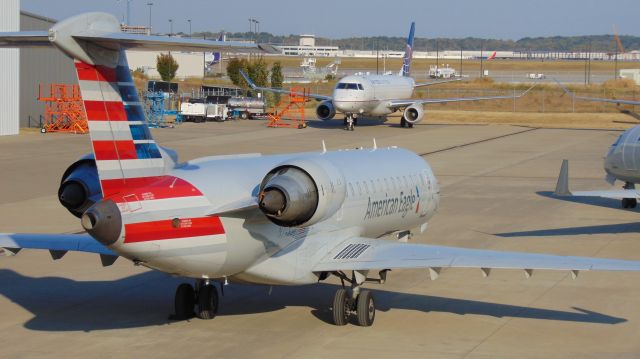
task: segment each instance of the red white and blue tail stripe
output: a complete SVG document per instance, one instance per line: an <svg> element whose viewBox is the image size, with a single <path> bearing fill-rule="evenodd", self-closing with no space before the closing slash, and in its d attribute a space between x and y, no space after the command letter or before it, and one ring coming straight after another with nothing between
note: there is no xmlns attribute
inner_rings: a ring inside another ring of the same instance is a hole
<svg viewBox="0 0 640 359"><path fill-rule="evenodd" d="M76 60L75 65L88 122L92 144L103 194L105 198L120 192L127 187L136 187L154 182L165 173L165 161L146 124L144 110L140 101L129 70L125 53L121 49L117 68L89 64Z"/></svg>

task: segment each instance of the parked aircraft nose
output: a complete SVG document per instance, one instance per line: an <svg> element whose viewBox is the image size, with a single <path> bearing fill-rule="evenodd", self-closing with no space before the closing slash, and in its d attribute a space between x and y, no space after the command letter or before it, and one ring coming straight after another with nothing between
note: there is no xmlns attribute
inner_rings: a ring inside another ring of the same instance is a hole
<svg viewBox="0 0 640 359"><path fill-rule="evenodd" d="M285 209L286 205L286 198L282 191L276 188L271 187L267 189L263 192L261 200L259 205L263 212L267 214L275 215L279 215Z"/></svg>
<svg viewBox="0 0 640 359"><path fill-rule="evenodd" d="M89 208L81 217L81 223L84 229L94 238L101 243L106 246L113 244L119 239L122 227L122 218L119 210L116 204L111 200L106 200L98 202Z"/></svg>

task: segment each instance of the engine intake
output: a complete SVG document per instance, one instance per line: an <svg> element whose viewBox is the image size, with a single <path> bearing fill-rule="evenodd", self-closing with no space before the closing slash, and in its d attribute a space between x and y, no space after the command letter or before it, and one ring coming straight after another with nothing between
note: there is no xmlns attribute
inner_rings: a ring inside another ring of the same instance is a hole
<svg viewBox="0 0 640 359"><path fill-rule="evenodd" d="M307 227L330 217L339 209L343 202L346 194L344 179L337 169L324 161L310 160L299 160L276 167L267 174L260 185L259 198L259 208L275 224L286 227Z"/></svg>
<svg viewBox="0 0 640 359"><path fill-rule="evenodd" d="M316 114L318 118L319 119L325 121L330 120L335 116L336 112L335 108L330 100L325 100L318 105L316 109Z"/></svg>
<svg viewBox="0 0 640 359"><path fill-rule="evenodd" d="M102 194L95 161L91 156L86 156L74 163L66 170L62 177L58 193L58 198L61 204L71 212L75 216L80 218L87 209L102 198Z"/></svg>
<svg viewBox="0 0 640 359"><path fill-rule="evenodd" d="M420 104L412 104L411 106L407 107L404 111L403 115L405 120L409 123L411 124L415 124L421 121L424 115L424 109L422 105Z"/></svg>

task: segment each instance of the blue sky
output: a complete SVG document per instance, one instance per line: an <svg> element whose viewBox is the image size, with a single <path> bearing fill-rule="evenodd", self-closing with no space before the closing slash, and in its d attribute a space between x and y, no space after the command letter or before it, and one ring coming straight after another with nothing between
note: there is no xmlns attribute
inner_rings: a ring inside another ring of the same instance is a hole
<svg viewBox="0 0 640 359"><path fill-rule="evenodd" d="M169 18L173 19L174 32L188 32L189 27L187 19L191 19L193 32L207 30L216 32L223 29L230 32L249 31L248 17L260 20L260 29L276 34L290 34L313 33L319 36L334 38L381 35L406 36L411 21L416 21L416 37L451 37L458 38L470 36L487 38L516 39L524 37L611 34L613 24L617 26L619 33L640 36L640 0L524 0L441 0L437 1L425 0L376 0L362 1L332 0L312 1L252 0L218 1L192 0L173 1L166 0L131 0L131 24L147 25L149 20L149 8L146 4L152 1L152 25L155 32L169 32ZM60 19L82 12L93 11L110 12L120 19L124 18L127 0L22 0L22 9L53 18Z"/></svg>

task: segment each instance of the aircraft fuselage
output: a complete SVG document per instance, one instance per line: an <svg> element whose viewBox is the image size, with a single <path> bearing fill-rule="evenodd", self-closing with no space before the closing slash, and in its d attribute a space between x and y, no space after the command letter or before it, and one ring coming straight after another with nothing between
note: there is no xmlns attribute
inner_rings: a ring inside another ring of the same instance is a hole
<svg viewBox="0 0 640 359"><path fill-rule="evenodd" d="M414 78L394 75L366 75L364 76L348 76L341 79L334 90L332 96L334 105L337 110L345 114L350 114L376 116L383 116L394 112L396 110L386 105L388 100L395 99L408 99L412 96L415 84Z"/></svg>

